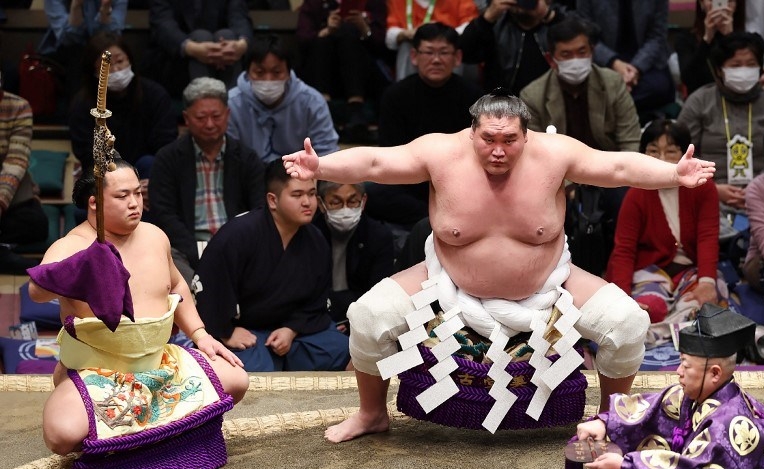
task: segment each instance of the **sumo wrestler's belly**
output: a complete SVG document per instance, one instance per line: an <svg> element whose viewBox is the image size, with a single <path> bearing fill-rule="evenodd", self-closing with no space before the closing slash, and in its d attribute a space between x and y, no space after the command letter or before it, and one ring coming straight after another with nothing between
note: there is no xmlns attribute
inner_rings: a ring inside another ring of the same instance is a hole
<svg viewBox="0 0 764 469"><path fill-rule="evenodd" d="M561 255L564 238L559 238L547 243L532 245L504 237L487 237L469 244L457 246L436 241L436 251L439 261L457 287L474 296L481 298L501 298L511 300L521 300L539 291L556 267Z"/></svg>

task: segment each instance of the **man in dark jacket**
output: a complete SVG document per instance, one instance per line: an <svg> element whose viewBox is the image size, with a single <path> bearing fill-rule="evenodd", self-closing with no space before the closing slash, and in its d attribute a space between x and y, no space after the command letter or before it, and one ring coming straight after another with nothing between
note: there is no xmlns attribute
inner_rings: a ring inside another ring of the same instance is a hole
<svg viewBox="0 0 764 469"><path fill-rule="evenodd" d="M369 217L364 213L367 197L364 184L342 184L321 180L318 185L319 207L322 215L316 217L313 222L322 232L331 246L332 254L332 288L329 294L331 316L342 332L348 332L346 315L348 306L384 278L388 277L394 273L394 257L393 234L387 225Z"/></svg>
<svg viewBox="0 0 764 469"><path fill-rule="evenodd" d="M470 22L462 33L461 42L464 63L485 63L484 88L488 90L501 86L508 88L511 94L517 96L526 85L550 69L545 57L548 52L546 34L547 27L563 18L566 10L564 6L555 4L552 0L533 0L511 3L501 0L492 0L482 14Z"/></svg>
<svg viewBox="0 0 764 469"><path fill-rule="evenodd" d="M264 166L257 154L226 134L229 112L226 87L222 81L210 78L197 78L184 89L184 117L189 133L159 150L154 163L149 190L156 224L164 230L170 240L174 262L186 281L190 284L203 247L225 222L239 214L264 205Z"/></svg>

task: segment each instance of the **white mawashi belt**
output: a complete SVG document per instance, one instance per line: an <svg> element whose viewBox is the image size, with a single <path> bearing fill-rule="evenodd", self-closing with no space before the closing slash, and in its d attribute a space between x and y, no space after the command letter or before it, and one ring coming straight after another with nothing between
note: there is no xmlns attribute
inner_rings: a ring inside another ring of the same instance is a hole
<svg viewBox="0 0 764 469"><path fill-rule="evenodd" d="M527 415L538 420L552 391L568 376L583 363L583 359L573 347L582 336L573 327L582 314L573 304L571 294L560 287L570 274L570 255L566 245L558 265L539 292L521 301L511 301L500 299L478 299L459 290L442 267L435 254L433 239L431 234L425 243L426 263L429 277L422 285L423 290L411 296L416 309L404 317L410 330L398 337L401 351L376 363L382 378L387 379L421 364L423 360L417 346L428 338L426 324L436 317L430 304L437 300L444 311L443 322L433 330L441 342L430 350L439 362L428 370L437 382L418 395L417 400L427 414L458 392L457 384L448 376L459 367L452 355L461 348L453 334L467 325L481 335L490 339L492 343L486 355L493 363L487 373L495 382L488 393L496 401L481 425L494 433L518 397L507 388L513 377L505 371L512 357L504 351L510 337L522 332L532 331L528 343L534 350L528 363L536 370L531 381L537 388L526 411ZM543 337L554 306L562 314L553 325L561 337L553 344L560 357L554 364L546 356L552 344Z"/></svg>

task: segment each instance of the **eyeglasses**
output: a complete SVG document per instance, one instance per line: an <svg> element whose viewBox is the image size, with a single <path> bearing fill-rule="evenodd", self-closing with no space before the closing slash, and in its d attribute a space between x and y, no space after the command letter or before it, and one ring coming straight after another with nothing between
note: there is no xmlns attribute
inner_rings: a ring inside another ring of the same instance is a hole
<svg viewBox="0 0 764 469"><path fill-rule="evenodd" d="M326 201L322 200L326 209L329 210L336 210L340 209L344 207L351 208L356 208L360 207L362 203L362 199L351 198L346 201L339 199L333 199Z"/></svg>
<svg viewBox="0 0 764 469"><path fill-rule="evenodd" d="M429 60L431 60L436 57L446 59L450 58L455 55L456 51L452 50L447 50L449 51L443 50L439 51L425 50L418 50L417 48L417 53Z"/></svg>

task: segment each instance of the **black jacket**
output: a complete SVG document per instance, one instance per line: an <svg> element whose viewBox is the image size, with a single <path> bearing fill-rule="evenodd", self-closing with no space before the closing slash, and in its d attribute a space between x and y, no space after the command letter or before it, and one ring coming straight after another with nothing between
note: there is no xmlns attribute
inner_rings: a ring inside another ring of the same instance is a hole
<svg viewBox="0 0 764 469"><path fill-rule="evenodd" d="M195 211L196 167L193 143L190 134L186 135L158 150L152 170L149 188L152 216L156 223L167 235L172 246L187 256L190 266L195 269L199 260L195 237ZM227 216L229 220L239 214L264 205L265 201L264 172L264 165L255 152L231 137L226 137L226 150L223 156L223 198Z"/></svg>
<svg viewBox="0 0 764 469"><path fill-rule="evenodd" d="M369 217L364 214L361 219L347 246L346 268L348 291L339 292L331 291L329 295L331 302L330 312L335 321L343 320L346 316L347 307L370 289L378 282L394 273L394 255L393 236L389 227L383 223ZM330 232L323 214L319 212L313 222L322 231L331 247Z"/></svg>

